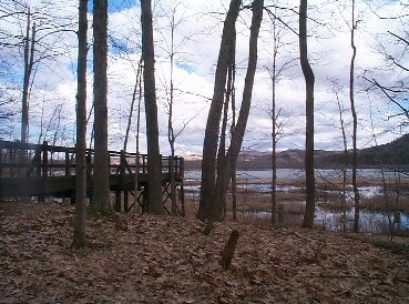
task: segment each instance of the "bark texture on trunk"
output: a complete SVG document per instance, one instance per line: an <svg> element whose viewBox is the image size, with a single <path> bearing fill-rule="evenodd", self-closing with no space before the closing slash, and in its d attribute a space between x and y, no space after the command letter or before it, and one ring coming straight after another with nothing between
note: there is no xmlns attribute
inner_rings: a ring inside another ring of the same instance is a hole
<svg viewBox="0 0 409 304"><path fill-rule="evenodd" d="M94 97L94 126L95 148L93 182L93 198L98 209L103 210L110 208L109 168L108 137L107 121L108 117L107 100L107 0L93 0L93 34L94 38L93 55L94 85L93 89Z"/></svg>
<svg viewBox="0 0 409 304"><path fill-rule="evenodd" d="M76 125L77 129L76 136L76 169L75 218L74 227L73 248L83 248L86 244L86 202L87 193L86 157L86 97L87 93L86 88L87 41L87 0L79 0L79 17L78 40L78 56L77 79L77 89L76 120Z"/></svg>
<svg viewBox="0 0 409 304"><path fill-rule="evenodd" d="M223 210L223 203L232 174L232 168L231 164L232 160L237 159L239 152L241 148L245 132L251 105L255 74L257 66L258 36L263 14L264 0L255 0L252 5L253 14L249 42L249 59L245 79L242 101L236 125L232 134L231 142L226 155L223 161L224 168L223 175L218 175L216 182L216 191L217 195L213 205L214 218L217 220L221 219Z"/></svg>
<svg viewBox="0 0 409 304"><path fill-rule="evenodd" d="M306 140L305 163L306 187L306 206L303 223L303 227L312 228L314 219L315 207L315 184L314 161L314 89L315 77L308 60L307 33L307 11L308 5L307 0L300 0L299 17L299 37L300 59L301 65L305 80L306 86Z"/></svg>
<svg viewBox="0 0 409 304"><path fill-rule="evenodd" d="M241 0L231 0L229 8L224 25L223 33L221 43L216 69L213 96L207 120L203 148L202 174L200 200L199 211L198 209L197 217L202 220L209 219L212 215L214 200L216 160L217 147L220 123L224 101L224 97L227 74L227 70L230 59L235 30L235 23L237 19L242 2Z"/></svg>
<svg viewBox="0 0 409 304"><path fill-rule="evenodd" d="M236 72L235 55L235 50L234 52L234 56L232 60L231 72L232 76L231 93L231 99L232 119L230 131L231 137L232 138L235 131L236 121L236 106L235 83ZM236 158L232 157L230 161L231 162L232 178L231 176L232 186L232 205L233 221L237 221L237 192L236 169Z"/></svg>
<svg viewBox="0 0 409 304"><path fill-rule="evenodd" d="M272 192L271 196L272 208L272 215L271 222L272 220L272 225L276 224L277 214L277 174L276 157L277 135L277 131L276 102L276 58L278 52L274 51L273 60L273 68L272 91L272 111L271 115L272 123Z"/></svg>
<svg viewBox="0 0 409 304"><path fill-rule="evenodd" d="M354 196L354 205L355 209L354 216L353 232L358 233L359 231L360 202L359 190L357 183L357 114L355 106L354 91L354 74L355 62L357 50L355 43L355 32L356 28L355 11L355 0L352 0L352 8L351 17L352 21L350 35L350 40L352 51L352 55L350 65L349 94L350 98L351 112L353 121L352 148L352 180Z"/></svg>
<svg viewBox="0 0 409 304"><path fill-rule="evenodd" d="M127 124L124 141L123 147L123 151L127 152L127 149L132 122L133 114L134 112L135 102L137 98L137 94L139 85L140 76L142 63L143 63L143 58L141 54L141 56L138 65L135 81L134 89L133 91L130 109L130 111L128 115L128 119Z"/></svg>
<svg viewBox="0 0 409 304"><path fill-rule="evenodd" d="M153 32L152 15L151 0L141 0L141 13L142 35L142 51L145 65L143 70L144 88L144 93L146 120L146 128L148 160L148 212L153 213L160 214L164 213L162 202L161 175L161 158L159 150L159 138L156 97L155 74L154 70L155 68L154 47Z"/></svg>
<svg viewBox="0 0 409 304"><path fill-rule="evenodd" d="M272 131L271 135L272 143L272 178L271 209L272 214L271 219L272 225L275 225L277 221L277 172L276 159L277 133L277 126L276 103L276 96L277 74L277 61L278 49L279 45L278 41L276 25L276 17L273 21L273 32L274 42L272 69L270 73L272 85L271 114L271 123Z"/></svg>
<svg viewBox="0 0 409 304"><path fill-rule="evenodd" d="M171 28L171 32L170 63L170 72L169 79L170 77L169 100L168 127L168 141L170 146L171 154L169 169L170 171L170 176L171 192L170 194L172 215L177 215L176 187L175 174L174 170L175 168L175 144L176 138L173 125L173 117L174 95L174 63L175 49L174 45L175 21L175 11L174 9L170 26Z"/></svg>
<svg viewBox="0 0 409 304"><path fill-rule="evenodd" d="M231 142L228 150L225 156L221 159L223 168L222 173L217 175L217 180L215 174L216 160L215 158L217 150L217 138L221 113L223 106L223 102L224 88L226 81L227 68L230 61L229 54L226 55L223 73L223 79L222 95L218 102L217 121L211 120L213 112L209 112L208 123L205 138L202 171L202 188L200 205L207 203L207 213L200 214L201 210L199 206L198 218L210 218L214 220L220 220L223 218L224 200L232 173L232 160L236 160L241 147L249 114L251 103L254 80L257 63L257 41L263 13L264 0L255 0L252 5L253 14L249 42L249 59L246 74L242 102L237 123L232 134ZM236 15L229 33L230 36L228 41L231 45L226 49L231 52L233 46L235 29L234 25L237 15ZM216 128L216 137L211 141L206 142L209 124L210 119L212 130ZM204 153L209 152L213 152L210 164L206 160L210 157ZM215 88L221 84L217 82L217 74L216 77ZM213 148L208 151L206 147L208 144ZM215 103L213 98L212 106ZM227 18L229 17L229 12Z"/></svg>
<svg viewBox="0 0 409 304"><path fill-rule="evenodd" d="M229 106L232 90L231 86L233 81L232 76L231 66L232 62L230 61L228 69L227 85L224 104L223 109L223 116L221 130L220 138L217 156L217 164L216 173L217 178L220 176L224 176L225 172L224 171L225 166L226 142L226 133L227 127ZM220 208L224 207L223 208L223 219L225 218L226 208L226 202L225 197L223 192L218 191L216 182L216 192L215 201L220 203ZM231 57L234 58L234 56Z"/></svg>
<svg viewBox="0 0 409 304"><path fill-rule="evenodd" d="M139 69L140 68L138 81L138 101L137 108L136 131L136 144L135 148L136 152L135 173L134 188L134 211L138 213L139 207L139 203L138 198L140 193L139 182L140 162L139 158L140 158L139 152L140 152L139 144L140 136L140 129L141 111L141 107L143 96L142 82L143 66L143 58L141 56Z"/></svg>
<svg viewBox="0 0 409 304"><path fill-rule="evenodd" d="M31 26L31 13L29 9L27 16L26 35L24 39L24 71L23 80L22 103L21 131L21 143L28 143L29 131L29 99L30 83L34 62L35 43L36 27L35 23ZM30 31L31 33L31 39L30 36Z"/></svg>
<svg viewBox="0 0 409 304"><path fill-rule="evenodd" d="M343 154L342 177L341 200L341 205L343 210L342 221L343 231L346 232L347 222L346 209L347 211L346 190L347 179L348 157L348 151L347 138L345 130L345 125L343 115L343 108L338 94L339 90L337 84L334 88L339 112L339 119L341 131L343 146Z"/></svg>

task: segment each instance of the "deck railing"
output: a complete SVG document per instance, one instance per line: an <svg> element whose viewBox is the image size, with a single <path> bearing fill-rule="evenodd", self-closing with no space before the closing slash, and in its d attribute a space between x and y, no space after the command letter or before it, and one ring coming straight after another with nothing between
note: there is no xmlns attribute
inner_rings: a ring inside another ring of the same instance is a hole
<svg viewBox="0 0 409 304"><path fill-rule="evenodd" d="M75 161L76 149L71 147L52 146L45 142L42 144L35 144L6 141L0 141L0 177L28 177L33 176L37 177L58 176L68 176L75 175L75 171L76 165ZM109 166L111 174L117 174L121 173L130 174L135 174L137 166L139 173L146 174L148 171L148 156L145 154L140 154L121 151L109 151ZM174 157L174 172L179 178L183 177L184 165L184 159L181 157ZM88 174L92 176L93 166L93 162L95 151L92 149L86 149L87 169ZM162 160L161 164L162 168L162 173L170 173L171 163L171 156L161 156Z"/></svg>

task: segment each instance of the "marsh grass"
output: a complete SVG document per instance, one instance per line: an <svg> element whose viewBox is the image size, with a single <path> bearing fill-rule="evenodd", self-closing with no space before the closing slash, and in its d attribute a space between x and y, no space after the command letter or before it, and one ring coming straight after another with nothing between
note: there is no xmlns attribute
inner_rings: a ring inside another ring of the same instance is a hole
<svg viewBox="0 0 409 304"><path fill-rule="evenodd" d="M372 211L387 212L404 212L409 213L409 195L401 195L398 201L396 201L396 194L392 193L388 193L386 199L383 194L379 194L373 197L369 198L363 198L361 203L361 207Z"/></svg>
<svg viewBox="0 0 409 304"><path fill-rule="evenodd" d="M341 185L336 183L324 183L318 180L317 185L317 206L320 210L319 216L316 220L316 228L326 230L342 231L346 232L351 230L351 223L348 215L353 208L350 195L346 192L346 201L342 201ZM381 192L372 197L362 197L361 206L364 212L366 210L368 214L362 218L362 232L380 235L387 235L391 232L387 220L381 219L379 213L389 212L392 216L397 212L409 212L409 196L401 194L399 201L396 204L392 184L389 192L391 193L387 201L390 203L385 203L385 198ZM260 226L267 226L271 227L271 193L259 192L249 188L241 188L237 193L237 220L240 222L252 223ZM279 183L282 185L290 186L288 191L277 191L277 205L281 206L281 221L276 225L282 227L288 227L301 226L305 209L305 192L302 183L293 184ZM189 199L186 203L186 212L188 217L195 217L198 208L199 194L189 195ZM233 221L232 202L232 194L228 193L227 198L226 212L225 221ZM360 180L360 186L380 187L380 184L371 180ZM405 229L398 228L394 233L401 235L409 234ZM401 193L408 193L403 191L407 185L400 186ZM346 190L350 191L350 185L348 185Z"/></svg>

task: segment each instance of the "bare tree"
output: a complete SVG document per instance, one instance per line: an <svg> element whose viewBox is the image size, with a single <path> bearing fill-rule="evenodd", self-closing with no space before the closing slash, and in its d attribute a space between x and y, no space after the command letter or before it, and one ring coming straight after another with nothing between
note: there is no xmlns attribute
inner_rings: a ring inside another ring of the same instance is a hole
<svg viewBox="0 0 409 304"><path fill-rule="evenodd" d="M404 76L394 83L389 83L385 80L380 80L373 76L369 76L366 74L372 74L368 70L363 77L370 85L369 90L373 90L377 93L379 92L385 97L387 102L393 104L397 110L389 117L404 117L403 123L404 125L408 124L409 116L409 109L406 97L409 91L409 86ZM381 50L386 59L389 69L393 68L397 72L403 72L403 75L406 75L409 69L405 62L409 53L408 50L409 44L408 33L404 30L403 34L388 31L388 36L395 42L392 44L400 48L398 54L391 54L387 47L381 42L379 42Z"/></svg>
<svg viewBox="0 0 409 304"><path fill-rule="evenodd" d="M64 32L75 32L72 28L74 23L71 19L68 21L62 16L55 16L48 11L49 3L34 4L34 2L32 7L30 1L25 1L3 0L0 9L0 19L1 24L0 37L0 47L2 68L6 66L7 73L0 73L4 75L6 80L21 78L21 88L17 89L21 92L21 119L18 120L20 125L20 135L17 137L23 142L29 142L30 125L36 120L31 117L30 106L30 102L36 75L43 71L40 68L40 62L42 67L47 68L48 64L53 59L62 54L69 52L66 48L61 47L63 42L62 36ZM37 133L34 126L33 133ZM15 89L10 88L10 91Z"/></svg>
<svg viewBox="0 0 409 304"><path fill-rule="evenodd" d="M255 74L257 66L258 38L261 23L263 16L263 12L264 0L255 0L251 6L253 13L250 30L249 45L249 57L245 79L242 100L237 123L232 134L231 142L226 154L225 158L222 159L224 167L223 174L217 175L216 186L215 188L216 198L214 202L214 215L215 219L220 219L222 215L225 197L230 179L232 174L231 169L232 169L231 164L232 159L237 159L238 155L240 151L246 129L247 122L251 105Z"/></svg>
<svg viewBox="0 0 409 304"><path fill-rule="evenodd" d="M36 30L36 26L35 22L31 25L31 13L30 8L28 8L27 17L26 31L24 39L24 77L23 81L22 102L22 108L21 131L21 142L25 143L28 142L29 130L29 93L30 85L34 63L35 41Z"/></svg>
<svg viewBox="0 0 409 304"><path fill-rule="evenodd" d="M277 109L276 98L276 87L278 83L278 78L280 70L277 70L277 64L276 59L277 53L277 49L274 49L273 62L271 69L268 69L270 76L271 84L271 109L268 114L269 114L271 121L271 131L272 153L271 160L272 158L272 185L271 200L272 224L274 225L277 221L277 166L276 162L277 156L277 144L279 140L283 130L285 122L280 121L280 117L282 113L282 108Z"/></svg>
<svg viewBox="0 0 409 304"><path fill-rule="evenodd" d="M306 140L305 163L306 187L306 206L303 223L303 227L309 228L313 227L315 208L315 183L314 160L314 89L315 77L308 59L307 34L307 13L308 5L307 0L300 0L299 17L299 37L300 57L301 65L305 80L306 86Z"/></svg>
<svg viewBox="0 0 409 304"><path fill-rule="evenodd" d="M348 164L348 149L347 138L345 128L344 114L344 110L341 99L340 100L339 93L340 89L338 84L336 80L331 81L333 85L333 89L336 99L338 108L341 133L342 137L343 149L343 162L341 172L342 170L342 175L341 198L341 205L343 212L342 222L344 233L346 230L347 219L346 212L347 207L346 196L347 172Z"/></svg>
<svg viewBox="0 0 409 304"><path fill-rule="evenodd" d="M76 141L76 197L75 195L76 206L73 242L73 247L78 248L84 247L86 243L86 207L87 187L86 164L86 90L86 81L87 47L87 0L79 0L79 17L78 40L78 56L77 79L77 100L76 113L77 117L76 124L77 124Z"/></svg>
<svg viewBox="0 0 409 304"><path fill-rule="evenodd" d="M146 118L146 130L148 150L148 211L152 213L162 214L164 211L162 204L161 177L161 159L159 149L159 143L156 96L155 78L154 67L155 63L153 34L152 15L151 0L141 0L141 13L142 35L142 51L145 65L143 70L144 82L144 94Z"/></svg>
<svg viewBox="0 0 409 304"><path fill-rule="evenodd" d="M241 3L236 1L232 1L226 18L218 61L216 70L214 94L208 118L206 129L203 152L202 171L202 181L201 196L198 214L198 219L221 220L223 216L225 201L225 197L230 179L232 175L232 160L237 158L243 139L246 127L251 104L252 95L255 73L257 65L257 46L258 36L262 18L264 1L262 0L255 0L251 6L253 14L250 32L249 45L249 57L244 86L242 102L237 123L232 134L231 143L225 155L223 143L222 141L218 148L218 136L221 116L225 103L224 88L226 84L228 67L231 62L233 54L232 50L235 45L235 23ZM219 155L216 163L216 154L219 147Z"/></svg>
<svg viewBox="0 0 409 304"><path fill-rule="evenodd" d="M273 40L272 45L272 61L271 66L266 67L270 77L271 83L271 108L268 112L271 120L272 155L272 190L271 194L272 212L272 224L275 225L277 218L277 173L276 156L277 146L284 124L278 120L281 114L281 108L277 109L276 102L276 88L281 78L282 73L291 66L295 59L291 59L280 65L278 63L278 54L280 49L283 45L282 41L283 31L278 26L279 17L277 15L277 9L275 6L273 11L267 8L267 10L272 26L272 36Z"/></svg>
<svg viewBox="0 0 409 304"><path fill-rule="evenodd" d="M140 154L139 156L140 150L139 146L140 142L140 127L141 109L141 105L143 97L142 81L143 65L140 65L140 70L138 84L138 99L137 108L136 131L136 141L135 146L136 150L135 174L134 187L134 210L136 211L138 207L138 199L140 191L139 184L140 160L139 162ZM140 59L143 60L143 58Z"/></svg>
<svg viewBox="0 0 409 304"><path fill-rule="evenodd" d="M130 108L128 115L128 119L125 134L123 146L123 151L127 151L127 149L132 122L133 112L134 114L135 101L137 100L137 96L140 78L140 75L142 71L143 58L141 54L136 73L135 82L133 91L132 96Z"/></svg>
<svg viewBox="0 0 409 304"><path fill-rule="evenodd" d="M168 52L169 56L169 63L170 67L169 78L168 111L168 131L167 135L171 153L170 160L169 168L170 172L170 176L171 194L170 192L172 214L175 215L177 214L176 195L176 190L175 171L174 173L175 165L175 145L176 137L174 129L173 121L174 105L174 62L176 53L175 44L175 30L179 23L176 19L176 6L172 11L171 16L170 25L170 44Z"/></svg>
<svg viewBox="0 0 409 304"><path fill-rule="evenodd" d="M272 68L270 72L270 77L272 86L271 107L271 117L272 131L271 135L272 139L272 194L271 192L272 214L271 219L273 226L276 222L277 214L277 191L276 182L277 178L276 157L277 132L276 127L277 127L276 120L276 91L277 77L276 73L277 67L277 59L279 43L279 37L277 33L276 18L272 18L273 34L273 49L272 64Z"/></svg>
<svg viewBox="0 0 409 304"><path fill-rule="evenodd" d="M94 125L95 147L94 169L93 180L93 199L100 210L107 210L110 206L109 162L108 143L107 116L108 112L107 105L107 0L93 0L93 33L94 39L93 54L94 84L93 88L94 92Z"/></svg>
<svg viewBox="0 0 409 304"><path fill-rule="evenodd" d="M201 185L200 202L197 217L202 220L213 218L213 207L214 193L216 178L215 174L216 162L217 145L220 121L224 102L224 91L227 75L227 70L235 33L235 23L237 19L242 1L240 0L231 0L229 8L224 24L223 32L215 74L214 89L213 96L207 120L203 148L202 173Z"/></svg>
<svg viewBox="0 0 409 304"><path fill-rule="evenodd" d="M233 58L232 63L232 65L230 69L232 74L231 97L231 103L232 119L231 126L230 130L231 138L233 138L234 131L236 124L236 105L235 88L236 66L235 62L235 58ZM233 221L237 221L237 185L236 166L236 162L237 162L236 158L232 157L231 159L232 183L232 205Z"/></svg>
<svg viewBox="0 0 409 304"><path fill-rule="evenodd" d="M351 17L350 38L350 42L352 50L352 55L350 63L349 78L349 93L351 110L353 127L352 142L352 181L354 196L354 205L355 209L354 214L354 218L353 231L357 233L359 230L360 201L359 191L357 183L357 130L358 122L356 109L355 105L354 90L355 80L354 76L355 68L355 62L357 50L355 43L355 33L357 26L357 21L355 17L355 0L352 0L351 5Z"/></svg>
<svg viewBox="0 0 409 304"><path fill-rule="evenodd" d="M219 146L217 156L217 165L216 172L217 176L223 176L224 172L226 147L226 135L228 119L229 106L232 95L232 90L233 92L232 86L234 86L233 82L233 78L234 72L232 68L234 65L233 61L234 59L234 54L232 54L228 68L227 86L226 90L224 103L223 107L223 111L221 131L219 142ZM226 214L226 205L225 196L223 196L223 193L218 193L215 195L219 195L220 204L223 205L223 218ZM231 133L233 139L233 135L235 126L232 126ZM235 47L233 47L231 52L235 52Z"/></svg>
<svg viewBox="0 0 409 304"><path fill-rule="evenodd" d="M189 123L192 121L193 117L186 122L179 128L176 127L175 120L176 115L175 110L177 99L176 91L183 91L178 89L175 80L175 65L181 62L182 59L180 55L182 54L186 43L199 33L193 32L187 34L181 35L179 29L183 27L186 24L185 13L181 7L179 2L175 2L169 9L163 8L163 15L166 16L165 28L159 31L159 33L162 37L164 46L162 48L169 60L169 74L162 83L166 96L166 101L165 105L167 117L167 138L170 149L169 169L170 185L170 192L169 196L171 201L171 210L173 215L177 215L180 212L177 207L177 194L176 183L175 166L176 140L183 132Z"/></svg>

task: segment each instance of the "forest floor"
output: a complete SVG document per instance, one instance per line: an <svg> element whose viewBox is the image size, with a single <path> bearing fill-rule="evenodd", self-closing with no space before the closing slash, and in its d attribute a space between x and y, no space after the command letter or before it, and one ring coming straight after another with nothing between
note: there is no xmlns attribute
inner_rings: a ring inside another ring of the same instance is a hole
<svg viewBox="0 0 409 304"><path fill-rule="evenodd" d="M210 236L203 235L204 224L196 220L166 216L146 216L117 214L106 216L89 215L88 227L89 248L81 251L71 250L72 235L73 207L59 204L0 203L0 303L409 303L409 255L399 254L341 234L314 230L261 228L254 225L232 222L216 224ZM239 240L231 268L224 271L219 264L221 251L233 228L239 231Z"/></svg>

